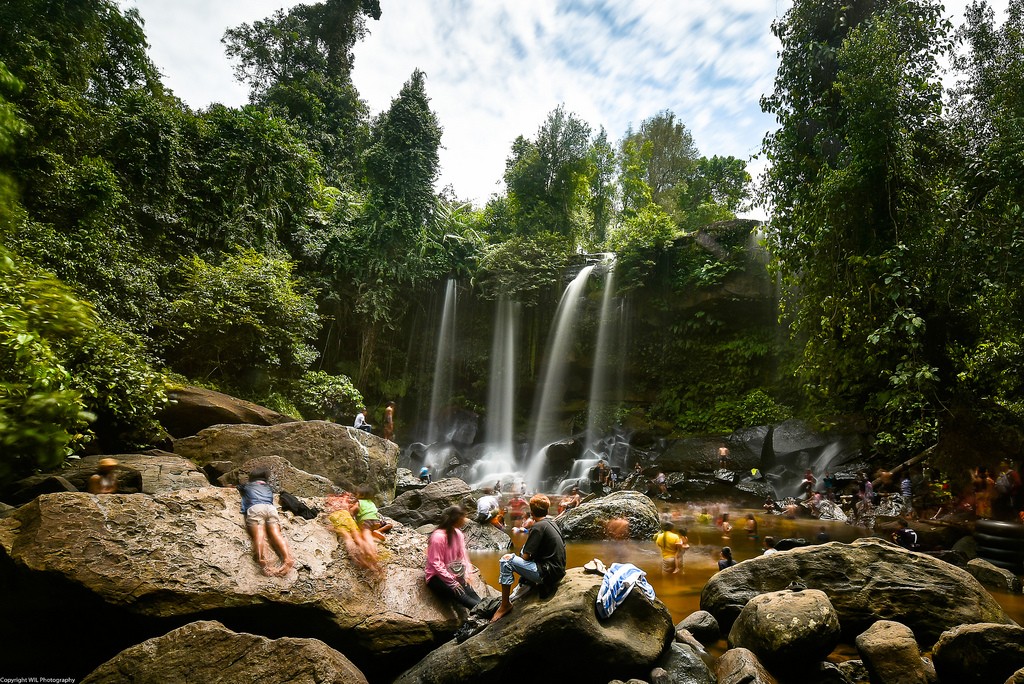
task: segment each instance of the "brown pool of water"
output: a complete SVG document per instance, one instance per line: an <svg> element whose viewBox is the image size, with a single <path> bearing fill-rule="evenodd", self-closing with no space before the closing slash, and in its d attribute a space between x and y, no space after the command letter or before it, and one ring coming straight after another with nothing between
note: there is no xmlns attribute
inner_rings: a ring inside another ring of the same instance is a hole
<svg viewBox="0 0 1024 684"><path fill-rule="evenodd" d="M728 538L724 538L720 530L712 524L694 522L693 507L678 506L671 511L678 527L686 527L691 548L684 554L684 572L665 576L661 571L659 551L653 542L633 540L617 541L579 541L566 543L567 567L578 567L595 558L601 559L607 567L614 563L632 563L644 571L657 596L669 608L674 624L700 608L700 594L708 580L718 571L719 552L723 546L730 546L735 560L740 561L761 555L763 536L772 535L776 540L786 538L803 538L813 542L822 526L832 541L851 542L858 538L871 536L869 530L841 523L804 519L793 520L751 511L730 511L734 527ZM504 552L489 551L470 552L472 562L480 568L481 578L493 587L498 588L498 560ZM989 591L1011 618L1024 625L1024 595ZM747 513L754 513L758 526L758 539L749 538L743 529ZM514 541L518 550L526 538L518 535Z"/></svg>

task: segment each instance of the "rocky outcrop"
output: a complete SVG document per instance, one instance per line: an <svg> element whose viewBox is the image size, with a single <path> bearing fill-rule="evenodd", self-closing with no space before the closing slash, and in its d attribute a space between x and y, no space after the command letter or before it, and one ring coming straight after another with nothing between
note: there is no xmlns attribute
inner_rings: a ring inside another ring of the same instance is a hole
<svg viewBox="0 0 1024 684"><path fill-rule="evenodd" d="M660 601L652 601L639 591L633 591L616 611L606 620L597 619L595 604L602 577L585 573L581 568L570 569L552 597L541 600L535 591L516 602L512 613L461 644L451 641L443 645L397 679L395 684L491 684L495 682L516 681L526 663L543 664L544 679L552 681L595 682L646 676L671 639L673 629L670 614Z"/></svg>
<svg viewBox="0 0 1024 684"><path fill-rule="evenodd" d="M157 450L139 454L95 455L67 461L57 475L38 475L19 481L8 498L12 502L19 505L30 501L40 494L67 491L87 491L89 478L97 472L99 460L103 458L114 458L119 462L114 471L118 480L119 492L155 494L176 490L210 486L209 479L190 461L173 453Z"/></svg>
<svg viewBox="0 0 1024 684"><path fill-rule="evenodd" d="M270 474L269 482L276 491L283 490L300 497L327 497L335 488L334 484L325 477L308 473L295 467L287 460L279 456L263 456L246 461L242 466L226 473L217 480L223 486L234 486L248 481L248 474L257 468L266 468Z"/></svg>
<svg viewBox="0 0 1024 684"><path fill-rule="evenodd" d="M412 471L407 468L398 467L396 475L396 497L407 491L423 489L428 484L418 478Z"/></svg>
<svg viewBox="0 0 1024 684"><path fill-rule="evenodd" d="M450 637L462 622L458 612L427 589L423 577L427 538L407 528L396 528L380 544L383 572L379 581L356 567L334 533L319 521L283 516L282 529L296 560L295 569L284 578L262 576L252 557L251 543L243 523L238 492L232 489L208 488L177 491L155 496L67 494L43 495L0 521L0 624L17 624L17 629L5 634L9 651L25 657L45 658L38 648L51 648L54 641L73 642L82 653L109 658L123 648L196 619L215 618L236 630L279 636L286 627L288 635L318 637L359 664L368 675L372 669L402 670L439 642ZM40 644L33 634L49 634ZM58 610L61 620L49 618Z"/></svg>
<svg viewBox="0 0 1024 684"><path fill-rule="evenodd" d="M618 491L609 495L584 503L561 516L558 521L566 540L604 539L606 535L606 524L610 519L626 519L629 524L629 537L636 539L651 539L661 527L657 509L651 499L644 495L633 491Z"/></svg>
<svg viewBox="0 0 1024 684"><path fill-rule="evenodd" d="M717 660L715 671L718 684L777 684L775 677L762 665L753 652L744 648L732 648L727 651Z"/></svg>
<svg viewBox="0 0 1024 684"><path fill-rule="evenodd" d="M883 684L929 684L935 680L934 670L922 660L920 651L912 631L907 627L899 623L886 620L879 620L856 638L856 647L869 674L872 682Z"/></svg>
<svg viewBox="0 0 1024 684"><path fill-rule="evenodd" d="M955 682L959 684L983 684L995 682L1004 682L1018 670L1024 667L1024 628L1013 624L963 624L943 633L933 649L933 660L936 672L941 682Z"/></svg>
<svg viewBox="0 0 1024 684"><path fill-rule="evenodd" d="M985 586L1001 591L1012 593L1022 593L1022 584L1020 578L1011 571L996 566L980 557L968 561L966 568L969 573Z"/></svg>
<svg viewBox="0 0 1024 684"><path fill-rule="evenodd" d="M234 682L251 681L263 684L366 684L367 680L359 670L343 655L316 639L292 638L269 639L262 636L234 632L215 621L197 621L127 649L99 667L83 680L83 684L119 684L126 681L142 684L165 684L169 682Z"/></svg>
<svg viewBox="0 0 1024 684"><path fill-rule="evenodd" d="M945 631L957 625L982 621L1006 624L1012 622L987 591L967 572L926 555L909 551L880 539L866 538L848 544L836 542L793 549L768 557L760 556L740 563L713 576L705 586L701 596L701 608L712 613L723 627L730 626L750 599L759 594L782 590L796 581L825 592L837 612L844 634L851 640L880 618L896 621L911 627L921 645L929 646Z"/></svg>
<svg viewBox="0 0 1024 684"><path fill-rule="evenodd" d="M417 527L428 524L436 525L440 520L441 515L445 508L455 505L460 505L466 508L470 518L475 512L475 503L470 486L462 480L455 478L447 478L430 483L422 489L408 491L398 496L388 505L381 508L380 512L388 517L413 527Z"/></svg>
<svg viewBox="0 0 1024 684"><path fill-rule="evenodd" d="M507 533L489 524L481 525L469 519L463 528L465 543L468 550L481 551L504 551L510 548L511 538Z"/></svg>
<svg viewBox="0 0 1024 684"><path fill-rule="evenodd" d="M250 460L273 456L284 458L294 467L311 474L323 476L333 482L351 485L367 485L374 489L380 501L388 502L394 498L398 446L392 442L356 429L324 421L299 421L270 426L242 425L218 425L204 430L192 437L174 441L174 451L202 467L210 462L229 461L240 467Z"/></svg>
<svg viewBox="0 0 1024 684"><path fill-rule="evenodd" d="M702 644L713 644L718 641L721 635L721 631L718 622L711 613L704 611L694 611L675 626L676 631L686 630Z"/></svg>
<svg viewBox="0 0 1024 684"><path fill-rule="evenodd" d="M728 639L730 646L749 650L774 673L793 674L806 671L810 667L816 668L840 641L840 625L836 612L825 593L814 588L800 591L788 590L757 595L748 601L733 624Z"/></svg>
<svg viewBox="0 0 1024 684"><path fill-rule="evenodd" d="M652 673L651 684L675 684L679 683L694 684L717 684L716 677L708 666L696 651L688 645L673 641L656 663L656 668Z"/></svg>
<svg viewBox="0 0 1024 684"><path fill-rule="evenodd" d="M279 413L265 407L215 391L192 386L173 389L168 394L168 402L158 416L158 420L172 437L177 439L193 435L211 426L225 424L248 424L269 426L297 420Z"/></svg>

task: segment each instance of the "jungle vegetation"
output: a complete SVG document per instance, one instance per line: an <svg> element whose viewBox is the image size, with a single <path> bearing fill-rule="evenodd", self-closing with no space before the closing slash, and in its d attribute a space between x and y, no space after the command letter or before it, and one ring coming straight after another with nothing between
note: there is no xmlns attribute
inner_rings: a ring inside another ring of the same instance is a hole
<svg viewBox="0 0 1024 684"><path fill-rule="evenodd" d="M0 450L0 481L60 463L68 454L146 447L161 436L155 415L175 382L209 386L306 418L341 419L365 401L373 406L425 391L411 358L441 283L456 276L486 300L508 295L526 306L535 346L569 267L582 251L616 251L619 289L647 311L666 313L679 295L716 287L740 266L751 231L728 221L756 200L771 210L764 237L782 286L781 316L791 335L777 335L774 317L742 330L728 330L712 309L665 326L657 316L637 316L634 377L646 416L676 431L727 431L799 414L825 424L835 415L856 415L878 438L877 449L899 456L935 442L947 425L967 425L1004 436L1019 435L1024 415L1021 368L1024 141L1024 0L1013 0L1001 25L984 2L974 3L962 27L953 28L933 0L798 0L773 29L783 44L775 89L761 103L780 123L763 144L771 165L761 189L752 188L744 159L700 154L687 127L670 111L656 112L617 139L559 106L508 150L503 191L479 207L459 199L456 188L434 189L443 124L430 108L428 75L416 69L386 109L373 117L351 81L352 48L382 14L378 0L324 0L227 30L222 41L250 95L247 106L191 109L164 86L149 56L142 19L111 0L12 0L0 6ZM948 56L953 74L943 79L939 64Z"/></svg>

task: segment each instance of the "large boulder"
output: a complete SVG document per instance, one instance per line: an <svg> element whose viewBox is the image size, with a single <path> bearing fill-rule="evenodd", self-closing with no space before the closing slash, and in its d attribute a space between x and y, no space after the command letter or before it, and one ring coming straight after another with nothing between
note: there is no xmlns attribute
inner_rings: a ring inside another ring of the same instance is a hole
<svg viewBox="0 0 1024 684"><path fill-rule="evenodd" d="M934 679L934 671L922 660L920 651L912 631L906 626L896 622L885 620L879 620L856 638L856 646L870 675L871 681L881 684L930 684Z"/></svg>
<svg viewBox="0 0 1024 684"><path fill-rule="evenodd" d="M929 646L946 630L960 624L979 622L1013 623L983 586L965 571L924 554L912 552L877 538L864 538L849 544L837 542L798 548L768 556L755 557L714 575L702 590L700 607L712 613L724 628L731 625L748 601L759 594L782 590L797 581L826 593L837 611L844 634L851 640L880 618L896 621L911 627L921 645Z"/></svg>
<svg viewBox="0 0 1024 684"><path fill-rule="evenodd" d="M211 487L155 495L93 495L77 493L43 495L0 521L0 636L8 652L30 664L46 661L53 643L62 642L66 660L90 665L80 676L126 647L197 619L216 618L234 630L274 636L288 635L318 638L350 657L366 674L400 671L454 633L463 620L457 610L428 591L423 579L427 538L408 528L395 528L380 545L383 575L378 579L355 567L337 536L320 521L282 515L282 529L297 563L285 578L263 577L252 557L252 545L244 524L237 490Z"/></svg>
<svg viewBox="0 0 1024 684"><path fill-rule="evenodd" d="M331 494L335 488L334 484L325 477L308 473L293 466L288 460L278 456L269 455L251 459L238 468L233 469L218 478L218 483L224 486L233 486L248 482L248 476L255 468L265 468L271 474L268 481L275 490L283 490L300 497L325 497Z"/></svg>
<svg viewBox="0 0 1024 684"><path fill-rule="evenodd" d="M489 524L479 524L469 519L462 529L465 539L465 543L468 550L479 551L506 551L511 545L511 538L507 533Z"/></svg>
<svg viewBox="0 0 1024 684"><path fill-rule="evenodd" d="M366 677L344 656L317 639L295 638L268 639L262 636L234 632L215 621L197 621L124 650L95 670L83 680L83 684L119 684L128 681L138 684L165 684L169 682L226 682L257 681L263 684L366 684Z"/></svg>
<svg viewBox="0 0 1024 684"><path fill-rule="evenodd" d="M87 491L90 477L97 473L99 459L114 458L119 462L114 471L118 480L119 492L156 494L181 489L208 487L210 483L206 475L190 461L173 453L157 450L153 450L139 454L95 455L67 461L57 475L35 475L20 481L14 487L7 500L18 505L29 502L40 494L64 491Z"/></svg>
<svg viewBox="0 0 1024 684"><path fill-rule="evenodd" d="M711 613L699 610L690 614L677 624L675 628L677 633L683 630L687 631L702 644L707 645L716 643L721 638L721 630L717 621Z"/></svg>
<svg viewBox="0 0 1024 684"><path fill-rule="evenodd" d="M1013 624L963 624L944 633L935 645L933 652L933 660L936 672L941 682L955 682L959 684L983 684L1006 681L1018 670L1024 667L1024 627Z"/></svg>
<svg viewBox="0 0 1024 684"><path fill-rule="evenodd" d="M177 439L193 435L213 425L232 424L274 425L294 421L295 419L262 406L208 389L190 386L173 389L168 394L168 402L158 416L158 420L172 437Z"/></svg>
<svg viewBox="0 0 1024 684"><path fill-rule="evenodd" d="M969 573L985 586L1001 591L1012 593L1022 593L1022 584L1020 578L1011 571L996 566L980 557L968 561L966 568Z"/></svg>
<svg viewBox="0 0 1024 684"><path fill-rule="evenodd" d="M438 523L445 508L455 505L465 506L470 517L475 513L475 504L470 486L465 482L457 478L447 478L430 483L422 489L407 491L397 497L388 505L381 508L380 512L388 517L413 527Z"/></svg>
<svg viewBox="0 0 1024 684"><path fill-rule="evenodd" d="M240 467L250 460L270 456L280 456L300 470L325 477L332 481L371 486L382 501L391 501L394 497L398 446L392 442L356 429L324 421L299 421L270 426L244 425L218 425L203 430L193 437L175 440L174 451L200 466L217 461L229 461Z"/></svg>
<svg viewBox="0 0 1024 684"><path fill-rule="evenodd" d="M395 684L494 684L520 681L526 663L543 664L544 680L594 682L645 676L671 640L673 629L670 613L660 601L648 599L641 591L633 591L608 619L599 620L594 606L602 580L600 576L585 573L582 568L570 569L552 597L541 600L535 591L515 603L512 613L460 644L453 640L443 645L397 679Z"/></svg>
<svg viewBox="0 0 1024 684"><path fill-rule="evenodd" d="M717 684L716 677L702 658L700 653L690 646L676 641L672 642L656 663L656 667L651 676L651 684Z"/></svg>
<svg viewBox="0 0 1024 684"><path fill-rule="evenodd" d="M604 539L606 535L606 524L610 519L623 518L629 521L629 537L636 539L650 539L660 530L660 521L657 509L653 501L643 494L633 491L618 491L609 495L586 502L564 514L557 520L566 540Z"/></svg>
<svg viewBox="0 0 1024 684"><path fill-rule="evenodd" d="M728 637L729 646L751 650L773 673L805 673L815 670L840 641L840 626L836 612L825 593L814 589L798 591L788 590L757 595L748 601L733 624Z"/></svg>

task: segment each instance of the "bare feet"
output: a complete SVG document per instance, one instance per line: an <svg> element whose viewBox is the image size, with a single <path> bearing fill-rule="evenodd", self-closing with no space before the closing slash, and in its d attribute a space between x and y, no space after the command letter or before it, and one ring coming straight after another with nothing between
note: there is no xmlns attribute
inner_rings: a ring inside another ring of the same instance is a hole
<svg viewBox="0 0 1024 684"><path fill-rule="evenodd" d="M492 623L497 621L512 611L513 607L511 603L502 603L492 617L491 622Z"/></svg>
<svg viewBox="0 0 1024 684"><path fill-rule="evenodd" d="M273 568L272 570L269 563L264 561L260 563L262 574L268 577L276 576L276 572Z"/></svg>
<svg viewBox="0 0 1024 684"><path fill-rule="evenodd" d="M291 571L294 566L294 560L288 559L280 565L277 569L273 571L273 575L279 577L284 577Z"/></svg>

